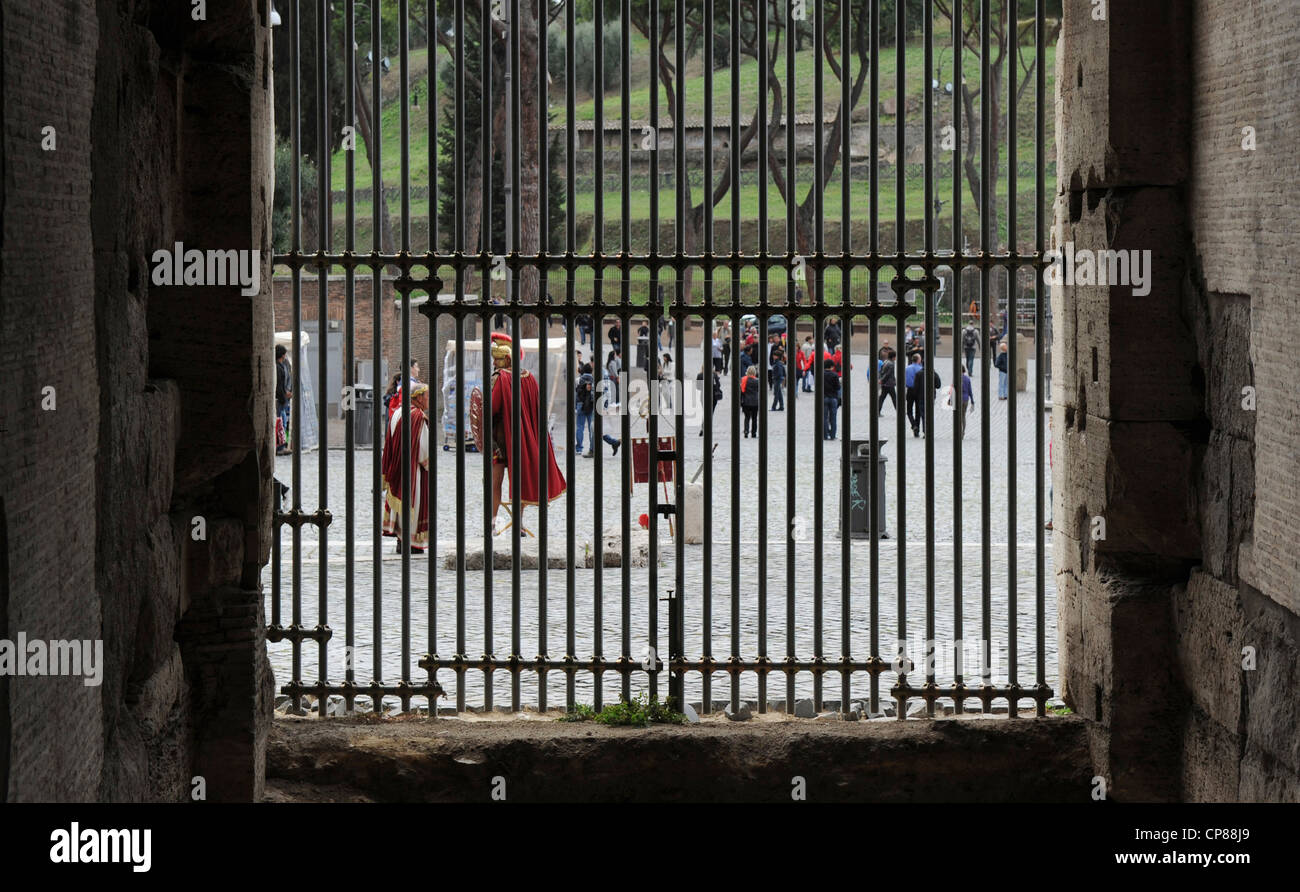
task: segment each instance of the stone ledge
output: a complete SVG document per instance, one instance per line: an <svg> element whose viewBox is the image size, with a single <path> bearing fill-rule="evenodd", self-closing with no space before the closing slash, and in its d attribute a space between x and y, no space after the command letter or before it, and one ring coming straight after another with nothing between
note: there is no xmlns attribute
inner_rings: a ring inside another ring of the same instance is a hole
<svg viewBox="0 0 1300 892"><path fill-rule="evenodd" d="M1089 801L1092 775L1084 720L1074 716L1040 719L947 719L872 723L779 721L747 727L726 723L634 729L549 721L500 721L331 719L323 721L276 719L267 752L268 801L356 801L458 802L489 801L494 777L504 777L508 801L790 801L793 777L804 777L810 802L970 802Z"/></svg>

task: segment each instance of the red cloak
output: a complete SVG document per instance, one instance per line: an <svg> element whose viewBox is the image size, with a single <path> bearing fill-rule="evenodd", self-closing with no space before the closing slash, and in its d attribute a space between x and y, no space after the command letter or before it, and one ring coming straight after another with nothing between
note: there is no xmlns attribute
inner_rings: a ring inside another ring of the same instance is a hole
<svg viewBox="0 0 1300 892"><path fill-rule="evenodd" d="M539 501L539 451L538 430L539 390L536 378L526 370L520 370L520 407L521 461L518 467L520 505L537 505ZM513 445L512 375L509 369L498 369L492 373L491 399L493 420L493 448L506 454L508 475L514 485L516 466L512 452ZM546 432L547 476L547 501L553 501L566 491L566 483L556 461L551 436Z"/></svg>
<svg viewBox="0 0 1300 892"><path fill-rule="evenodd" d="M419 504L415 534L427 532L429 528L428 504L429 498L428 471L419 464L419 439L423 426L428 425L424 412L412 405L410 411L411 430L409 484L413 493L418 486ZM397 420L390 436L386 436L381 468L383 479L391 494L403 501L402 476L402 466L401 462L403 429L399 406Z"/></svg>

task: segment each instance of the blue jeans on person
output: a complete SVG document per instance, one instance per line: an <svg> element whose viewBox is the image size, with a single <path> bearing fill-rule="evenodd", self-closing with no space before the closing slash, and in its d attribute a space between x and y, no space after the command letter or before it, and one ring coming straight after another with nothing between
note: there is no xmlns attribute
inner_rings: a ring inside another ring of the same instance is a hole
<svg viewBox="0 0 1300 892"><path fill-rule="evenodd" d="M837 434L837 417L838 413L839 399L835 397L824 397L824 439L835 439Z"/></svg>
<svg viewBox="0 0 1300 892"><path fill-rule="evenodd" d="M966 365L966 369L967 373L973 375L973 365L975 357L975 349L972 348L965 351Z"/></svg>
<svg viewBox="0 0 1300 892"><path fill-rule="evenodd" d="M286 401L283 407L280 408L279 413L286 439L285 450L289 449L289 424L291 412L291 405L290 401Z"/></svg>
<svg viewBox="0 0 1300 892"><path fill-rule="evenodd" d="M584 429L590 433L591 440L594 442L593 412L584 412L580 409L575 411L576 419L576 449L579 454L583 453L584 435Z"/></svg>
<svg viewBox="0 0 1300 892"><path fill-rule="evenodd" d="M998 392L999 398L1005 399L1008 395L1008 373L1004 371L999 371L999 379Z"/></svg>

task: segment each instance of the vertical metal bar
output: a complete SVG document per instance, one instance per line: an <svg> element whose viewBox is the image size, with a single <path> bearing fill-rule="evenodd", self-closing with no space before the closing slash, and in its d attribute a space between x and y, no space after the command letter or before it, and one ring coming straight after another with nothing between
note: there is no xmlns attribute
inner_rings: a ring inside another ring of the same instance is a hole
<svg viewBox="0 0 1300 892"><path fill-rule="evenodd" d="M521 707L520 653L521 649L521 602L523 503L520 492L522 484L522 459L521 352L520 268L508 268L508 299L512 312L510 317L512 329L511 404L512 421L510 454L515 460L510 468L510 488L512 512L515 521L512 525L511 638L510 664L512 712L518 712ZM519 0L511 0L508 44L505 73L506 82L504 99L507 103L508 134L504 157L507 168L503 171L508 189L507 206L510 215L506 228L506 253L513 260L520 247L521 191L519 155L522 150L519 51Z"/></svg>
<svg viewBox="0 0 1300 892"><path fill-rule="evenodd" d="M825 35L823 4L814 4L814 84L816 121L814 127L814 168L811 178L814 196L815 229L814 246L818 261L824 256L824 188L823 175L825 159L824 138L824 77L822 49ZM815 612L818 618L816 624L815 660L820 664L824 660L823 629L823 594L821 590L822 573L815 573L814 581L817 591ZM814 709L820 713L823 703L823 672L814 671ZM825 269L819 264L816 269L817 303L818 307L825 306ZM818 539L818 556L822 555L823 524L820 517L814 532ZM846 422L841 432L844 449L843 455L847 456L849 433L846 407ZM845 491L847 464L846 460L841 467L840 491ZM848 535L841 535L841 560L847 551ZM846 294L841 294L841 303L845 302ZM846 344L845 354L850 353ZM846 395L842 388L841 397ZM819 498L818 505L823 506Z"/></svg>
<svg viewBox="0 0 1300 892"><path fill-rule="evenodd" d="M963 607L963 470L962 447L967 416L960 370L963 366L959 357L962 352L959 330L959 312L964 306L963 289L965 266L953 264L953 343L954 419L960 419L962 434L954 436L953 447L953 631L954 687L959 691L964 688ZM964 259L965 245L962 219L962 195L963 191L961 125L961 92L963 88L963 68L964 36L961 26L961 4L951 6L953 55L953 116L952 205L953 209L952 252L955 258ZM955 713L964 712L964 696L955 696ZM973 375L973 368L965 368L966 374Z"/></svg>
<svg viewBox="0 0 1300 892"><path fill-rule="evenodd" d="M512 515L511 536L513 548L511 559L511 641L509 658L511 690L511 711L517 713L521 707L520 653L521 649L520 618L521 614L522 538L524 504L520 492L523 481L522 463L521 348L521 315L518 302L518 270L510 270L509 278L511 313L509 317L512 330L510 387L511 391L511 423L510 442L505 445L514 461L509 464L509 480ZM518 18L517 7L512 10L511 28L514 32ZM508 153L509 163L514 164L514 157ZM518 191L514 195L517 213Z"/></svg>
<svg viewBox="0 0 1300 892"><path fill-rule="evenodd" d="M701 390L705 412L703 454L705 480L703 498L703 560L701 612L702 616L702 659L708 662L712 656L712 407L712 335L714 319L707 310L703 317ZM714 166L713 146L715 137L713 84L715 31L714 2L705 3L704 36L704 66L706 73L704 88L704 253L711 260L715 251L713 198ZM674 391L674 397L685 401L685 392L690 380L684 363L683 346L690 317L681 316L682 323L674 331L676 348L675 375L681 386ZM683 405L678 405L676 425L680 459L679 474L684 474L686 424ZM712 673L702 672L701 712L711 712ZM704 305L710 309L713 302L713 269L710 265L704 272ZM679 550L678 594L684 599L684 550ZM685 526L684 487L679 502L678 524ZM734 179L733 187L739 189L739 179Z"/></svg>
<svg viewBox="0 0 1300 892"><path fill-rule="evenodd" d="M411 617L410 594L410 558L415 536L412 526L411 510L416 482L411 475L411 450L419 445L412 441L410 419L410 400L412 387L410 343L410 290L402 287L399 291L402 302L401 343L403 385L401 391L402 431L401 445L402 453L401 563L402 625L402 683L409 683L411 660L410 647ZM401 206L401 252L404 263L400 274L409 279L410 220L409 13L409 0L399 2L399 70L401 81L401 107L399 117L402 137L400 147ZM402 708L405 712L409 707L409 701L403 697Z"/></svg>
<svg viewBox="0 0 1300 892"><path fill-rule="evenodd" d="M879 711L879 651L879 551L880 523L878 497L875 491L878 479L877 465L873 464L869 474L871 481L869 505L870 618L871 656L876 669L870 677L870 711L874 714ZM870 319L871 376L873 405L869 417L869 432L874 463L878 461L879 439L879 377L875 361L880 320L878 293L879 269L874 263L869 270L869 301L873 309ZM879 146L879 50L880 0L871 0L869 29L870 35L870 127L869 144L873 147ZM879 256L879 153L873 148L870 153L868 201L869 208L868 253L873 259ZM900 414L898 395L902 390L895 360L895 415Z"/></svg>
<svg viewBox="0 0 1300 892"><path fill-rule="evenodd" d="M318 250L322 256L329 252L331 243L330 136L327 73L327 32L329 5L325 0L319 0L316 12L316 92L317 124ZM326 347L328 338L328 266L322 259L318 266L318 390L321 395L318 405L319 432L318 471L318 506L323 510L328 507L328 433L327 419L330 394L327 389L328 355ZM318 605L317 628L324 631L328 624L328 525L322 522L318 527ZM323 636L318 639L318 684L326 684L328 680L328 663L327 642ZM321 696L317 703L318 715L325 716L327 697Z"/></svg>
<svg viewBox="0 0 1300 892"><path fill-rule="evenodd" d="M650 151L650 255L657 256L659 249L660 150L659 95L660 19L661 7L657 0L652 0L650 7L649 84L650 127L654 136ZM657 528L656 508L658 488L657 460L657 425L652 417L647 424L647 464L650 474L647 486L649 505L648 617L648 646L657 652L656 641L658 611L657 592ZM629 657L630 633L630 561L625 558L630 554L631 504L632 480L630 474L631 450L630 395L621 392L624 479L623 483L622 508L624 554L623 569L624 599L623 617L624 657ZM622 367L626 372L623 389L630 390L632 360L634 356L629 314L629 274L625 272L620 297L624 355ZM654 304L657 294L659 267L651 267L651 282L646 304ZM623 697L630 698L630 679L626 672L623 677ZM657 693L656 673L652 665L649 677L651 691ZM678 92L685 88L680 66L678 70ZM655 318L652 312L649 323L653 345ZM680 45L679 32L674 32L674 42ZM631 248L626 241L621 248L626 252ZM627 120L629 110L624 106L623 115ZM675 187L675 196L681 189L679 182ZM680 150L675 142L674 155Z"/></svg>
<svg viewBox="0 0 1300 892"><path fill-rule="evenodd" d="M734 323L731 348L731 412L732 416L730 477L731 481L731 592L730 618L731 634L729 659L734 662L740 660L740 457L740 381L744 373L740 366L740 331L738 326L740 303L740 271L733 270L731 277L731 319ZM732 671L730 685L730 705L733 711L739 710L739 674ZM739 215L732 219L732 238L733 252L739 253ZM760 594L759 603L759 616L763 619L766 609L766 599ZM733 211L738 211L738 194L733 190ZM733 146L738 118L733 116ZM765 703L760 699L759 710L765 712Z"/></svg>
<svg viewBox="0 0 1300 892"><path fill-rule="evenodd" d="M348 266L346 273L345 315L347 319L344 356L344 382L353 386L352 395L354 402L345 416L345 579L345 681L350 684L355 681L354 657L355 535L355 396L355 267ZM347 73L345 79L345 120L355 130L357 122L355 107L355 43L354 0L347 0L345 7L344 62ZM346 196L345 250L350 253L355 250L355 149L346 152L345 186ZM353 706L350 696L346 706L350 712ZM371 393L376 399L380 391L376 389ZM372 376L377 382L378 368Z"/></svg>
<svg viewBox="0 0 1300 892"><path fill-rule="evenodd" d="M456 454L456 552L457 589L456 594L456 644L454 657L461 667L467 658L466 630L465 513L463 507L466 503L465 470L465 419L467 392L465 385L465 316L459 313L456 317ZM466 674L464 668L456 668L456 711L463 712L466 707ZM458 266L456 273L456 299L458 304L464 303L464 269ZM464 187L463 176L459 176L457 184L458 207L463 206ZM458 244L463 250L464 242L463 221L458 216ZM458 153L463 161L463 133L458 129ZM458 104L463 106L463 81L457 88ZM457 58L463 59L463 43L458 41ZM485 463L491 460L486 452L481 457ZM458 175L463 173L463 165L458 163ZM484 570L485 575L489 572L485 563Z"/></svg>
<svg viewBox="0 0 1300 892"><path fill-rule="evenodd" d="M934 447L935 345L939 322L935 302L936 290L926 290L925 295L925 385L924 402L926 433L925 445L926 471L925 507L926 537L925 617L926 629L925 647L926 685L932 695L927 698L927 716L934 717L935 664L933 655L935 636L935 489L936 478ZM935 228L933 152L933 13L931 0L925 0L923 32L924 52L923 102L924 160L924 252L929 261L935 257ZM925 271L926 278L933 278L937 273L931 268Z"/></svg>
<svg viewBox="0 0 1300 892"><path fill-rule="evenodd" d="M494 364L491 357L492 299L491 257L495 249L492 239L493 154L492 125L494 114L492 95L492 0L482 0L479 37L481 60L480 66L481 106L480 128L483 181L480 235L484 259L480 277L482 294L483 322L481 339L483 392L483 487L484 585L483 608L484 645L483 658L488 664L484 669L484 711L491 713L494 703L493 642L494 548L495 517L492 513L493 500L494 442L492 397Z"/></svg>
<svg viewBox="0 0 1300 892"><path fill-rule="evenodd" d="M603 473L604 414L608 392L608 383L597 377L605 385L602 398L597 400L592 439L594 459L593 480L593 533L595 557L593 571L593 662L599 666L603 660L603 571L604 559L603 504L604 500ZM594 315L593 352L597 363L601 363L602 349L602 334L605 317L598 312ZM597 670L593 677L593 708L598 711L603 707L603 671ZM602 309L602 277L598 270L593 285L593 308ZM599 254L601 223L602 217L597 213L593 233L595 253ZM596 188L597 204L601 188Z"/></svg>
<svg viewBox="0 0 1300 892"><path fill-rule="evenodd" d="M383 584L382 561L382 517L387 498L382 473L382 448L387 430L388 416L380 400L375 399L373 423L376 441L372 454L372 481L374 504L372 531L373 622L372 637L372 672L374 685L382 684L382 606ZM381 18L377 3L371 3L371 81L372 89L370 131L372 135L371 143L367 148L371 165L372 209L372 250L377 254L383 249L379 194L381 180L382 142L380 135L381 99ZM383 265L375 264L372 269L372 309L373 359L377 394L382 361ZM376 692L372 697L372 712L382 713L382 697Z"/></svg>
<svg viewBox="0 0 1300 892"><path fill-rule="evenodd" d="M905 42L906 28L905 3L896 3L895 41L896 45L896 138L895 177L896 193L895 248L899 260L894 270L895 277L906 277L907 270L904 258L906 247L906 200L905 179L906 157L906 46ZM898 646L902 651L907 638L907 602L906 581L907 577L906 500L906 447L902 413L898 419L898 529L897 533L898 571L897 609L898 613ZM906 719L907 696L904 692L897 699L897 719ZM900 339L909 314L901 317L896 314L896 337ZM899 677L899 687L907 689L906 675L909 667L904 660ZM905 302L909 292L900 290L895 296L899 303ZM924 392L924 380L920 387Z"/></svg>
<svg viewBox="0 0 1300 892"><path fill-rule="evenodd" d="M794 257L799 251L796 185L796 125L795 80L796 32L797 22L794 16L794 4L786 4L785 17L786 107L785 111L786 213L786 226L787 262L792 265ZM820 564L822 555L821 523L822 495L819 487L814 502L814 552L816 565L814 571L814 602L818 617L815 623L815 634L820 648L820 616L821 592ZM796 592L787 592L787 660L793 662L798 655L795 634ZM786 671L786 712L793 715L796 692L797 674L793 671ZM816 467L822 468L821 437L814 441ZM818 349L820 349L821 325L825 318L818 314ZM813 304L819 308L821 295L817 294ZM820 392L817 405L822 405Z"/></svg>
<svg viewBox="0 0 1300 892"><path fill-rule="evenodd" d="M484 711L491 713L494 701L494 684L492 664L495 660L493 644L493 608L495 565L494 550L495 516L493 512L494 494L493 478L496 448L492 399L495 382L495 372L492 358L490 337L492 317L489 309L485 309L483 320L482 356L483 380L482 434L483 438L483 516L484 538L483 658L488 664L484 669ZM485 267L481 277L485 294L491 291L490 276ZM484 239L490 239L490 226L484 226ZM485 154L485 168L492 156Z"/></svg>
<svg viewBox="0 0 1300 892"><path fill-rule="evenodd" d="M621 475L620 496L621 558L620 563L622 592L621 609L620 688L622 700L631 700L630 662L631 658L631 527L630 418L628 411L631 374L628 370L631 351L629 308L629 284L627 274L620 274L618 317L621 350L619 396L620 440L624 449L620 463ZM649 90L651 99L651 127L656 137L652 145L651 229L652 253L656 252L657 224L658 131L657 118L658 81L653 75L658 50L657 33L658 5L652 2L650 17L652 32L649 50L651 55ZM603 98L603 3L595 3L596 19L596 67L600 77L597 95ZM603 131L596 136L603 154ZM628 116L625 106L621 111L625 120Z"/></svg>
<svg viewBox="0 0 1300 892"><path fill-rule="evenodd" d="M593 7L594 17L594 75L595 91L593 136L594 172L593 259L603 258L604 230L604 152L603 3L594 3ZM603 412L597 410L593 439L595 466L593 475L595 499L594 519L597 548L594 597L595 610L594 617L595 658L599 660L603 653L603 525ZM604 267L597 265L594 272L593 304L603 309ZM603 700L603 672L595 675L594 708L600 711ZM596 315L596 362L601 364L600 335L604 322L604 315Z"/></svg>
<svg viewBox="0 0 1300 892"><path fill-rule="evenodd" d="M771 251L770 238L769 192L771 185L768 163L770 141L767 102L772 90L771 71L779 44L779 28L770 57L767 40L771 25L768 18L769 3L760 1L757 47L759 56L760 101L756 107L759 111L758 141L759 257L769 261ZM793 537L796 532L794 491L794 424L787 423L786 581L785 594L787 601L794 596L796 551ZM763 668L758 677L759 711L767 712L768 619L766 589L759 601L758 634L758 656ZM769 302L769 266L765 264L760 269L760 302L765 305ZM732 190L737 199L742 178L737 161ZM737 77L732 67L733 94L738 95ZM793 333L794 317L787 320L787 330ZM738 50L733 47L732 60L737 58ZM738 115L738 104L733 107L733 116ZM733 250L740 251L739 245L733 243ZM738 5L734 17L739 18Z"/></svg>
<svg viewBox="0 0 1300 892"><path fill-rule="evenodd" d="M981 376L981 445L982 607L981 669L982 685L986 689L991 686L989 659L991 651L991 506L989 374L992 367L989 354L990 268L985 262L980 268L982 357ZM989 91L991 85L989 60L990 38L990 0L981 0L980 40L981 88L981 173L980 190L981 252L986 261L994 252L993 236L989 205L990 197L989 179L992 168L989 156L992 149ZM987 713L992 708L986 694L982 710Z"/></svg>
<svg viewBox="0 0 1300 892"><path fill-rule="evenodd" d="M851 167L850 138L852 127L852 99L850 87L851 37L852 4L842 1L840 6L841 88L841 143L839 148L842 166L841 189L841 253L846 262L851 256ZM843 492L841 506L841 574L842 596L841 619L841 658L847 665L851 660L851 598L852 560L849 524L850 515L848 493ZM849 372L846 368L843 392L846 409L844 423L845 434L842 467L849 466L852 404ZM841 711L847 713L850 708L852 673L845 668L841 678ZM842 304L847 308L852 304L850 267L846 264L841 271ZM845 321L848 347L845 352L850 358L851 368L853 318L850 314ZM874 366L874 353L868 353L868 378ZM873 415L875 402L872 398L868 403ZM868 475L868 487L875 485Z"/></svg>
<svg viewBox="0 0 1300 892"><path fill-rule="evenodd" d="M538 506L538 633L539 647L537 659L540 666L546 666L548 650L547 609L549 557L548 543L549 463L551 441L548 423L548 348L550 315L539 311L539 345L538 456L539 489ZM548 127L547 0L536 0L538 69L537 75L539 251L544 254L550 254ZM539 302L544 305L549 303L547 265L539 264ZM547 707L547 672L539 670L538 687L538 710L544 712ZM565 314L566 341L571 342L572 317ZM573 356L570 342L567 357Z"/></svg>
<svg viewBox="0 0 1300 892"><path fill-rule="evenodd" d="M623 360L620 366L621 381L619 389L621 432L621 441L624 447L621 460L620 514L621 524L622 557L620 564L622 583L621 693L624 700L631 699L631 525L631 510L630 497L632 488L630 415L628 409L631 374L627 370L630 341L630 311L626 293L628 281L623 277L619 308L620 341L623 351Z"/></svg>
<svg viewBox="0 0 1300 892"><path fill-rule="evenodd" d="M427 654L436 660L438 653L437 639L439 532L439 455L441 451L435 432L439 369L436 364L439 326L439 292L431 288L427 293L428 305L431 311L427 316L428 334L427 374L429 383L427 419L429 444L429 490L427 566L428 587L426 603L427 635ZM428 65L426 107L426 136L428 143L429 206L428 211L429 242L428 251L431 256L440 253L438 224L439 174L437 150L436 114L438 109L437 86L438 41L435 37L436 11L432 5L426 4L425 30ZM438 279L439 267L435 260L430 259L427 273L430 279ZM437 717L437 700L431 695L427 697L430 717ZM431 686L437 681L436 668L429 668L428 681Z"/></svg>
<svg viewBox="0 0 1300 892"><path fill-rule="evenodd" d="M684 360L683 338L688 318L683 311L673 318L672 338L674 351L673 364L673 379L669 379L674 407L673 429L675 446L674 491L674 507L676 550L676 597L669 606L676 610L676 622L670 627L676 631L677 657L686 659L685 644L686 557L685 548L686 503L685 474L685 442L684 387L673 386L674 380L683 378ZM674 708L681 711L685 700L685 669L681 668L674 675ZM706 66L706 79L711 79L713 71ZM656 413L661 405L660 399L655 399L654 404ZM705 205L711 203L706 190ZM683 308L684 301L679 299L678 305ZM706 141L711 137L711 130L706 136Z"/></svg>
<svg viewBox="0 0 1300 892"><path fill-rule="evenodd" d="M462 666L466 658L465 579L465 438L464 421L469 397L465 383L464 361L465 341L465 316L458 312L455 318L456 330L455 377L456 443L456 644L453 659ZM466 114L464 97L465 85L465 0L455 0L455 56L453 62L455 85L455 113L457 122L465 122ZM465 207L465 128L457 125L454 134L455 168L455 207L459 210ZM459 257L466 252L465 214L458 212L453 215L455 234L454 250ZM456 712L465 711L465 669L456 668ZM464 304L465 269L458 264L455 271L456 291L455 301L458 308ZM434 114L437 106L432 106L429 113Z"/></svg>
<svg viewBox="0 0 1300 892"><path fill-rule="evenodd" d="M1044 283L1039 267L1034 266L1035 299L1035 474L1035 530L1036 652L1037 716L1045 716L1046 702L1043 693L1046 687L1045 627L1045 545L1043 513L1044 500L1043 485L1044 449L1045 378L1046 374L1044 343L1047 333L1044 326ZM1041 262L1045 249L1045 138L1044 134L1045 68L1045 15L1044 0L1036 0L1035 41L1036 80L1035 91L1035 259Z"/></svg>
<svg viewBox="0 0 1300 892"><path fill-rule="evenodd" d="M301 226L301 112L300 91L300 52L301 22L299 1L294 0L291 8L292 24L290 47L291 51L291 149L293 161L291 176L292 207L291 250L300 255L302 251ZM293 393L291 407L293 512L297 521L301 518L302 503L301 496L301 381L301 267L295 263L292 270L292 317L293 321L292 344ZM292 628L301 629L302 568L301 563L301 523L295 522L292 527L293 546L292 591ZM292 684L301 685L301 638L295 635L291 640ZM300 699L295 695L294 708L300 707Z"/></svg>
<svg viewBox="0 0 1300 892"><path fill-rule="evenodd" d="M568 483L566 495L567 566L569 571L566 575L566 661L576 661L576 574L573 569L576 565L576 428L574 388L570 386L566 468ZM575 75L574 42L567 39L565 51L565 76L566 138L565 151L566 173L566 254L572 258L576 249L576 212L575 208L576 142L574 79ZM576 687L574 671L566 671L566 709L572 711L576 704ZM574 270L570 266L565 271L566 291L566 306L573 306L575 299ZM574 354L573 333L576 317L571 314L566 341L566 369ZM575 26L574 3L565 3L565 22L567 33L572 36ZM592 350L592 369L601 361L593 339ZM593 428L585 432L591 435L593 453L598 447ZM601 499L598 489L596 499Z"/></svg>
<svg viewBox="0 0 1300 892"><path fill-rule="evenodd" d="M1006 269L1008 308L1008 354L1007 365L1008 387L1008 440L1007 463L1008 507L1008 686L1013 693L1008 699L1008 717L1015 717L1018 713L1018 699L1014 692L1018 689L1017 594L1018 587L1016 518L1017 482L1017 407L1016 390L1018 307L1017 290L1019 267L1011 260ZM1008 211L1008 252L1014 257L1017 253L1017 185L1016 107L1017 27L1016 17L1004 11L1007 33L1003 57L1008 73L1007 79Z"/></svg>

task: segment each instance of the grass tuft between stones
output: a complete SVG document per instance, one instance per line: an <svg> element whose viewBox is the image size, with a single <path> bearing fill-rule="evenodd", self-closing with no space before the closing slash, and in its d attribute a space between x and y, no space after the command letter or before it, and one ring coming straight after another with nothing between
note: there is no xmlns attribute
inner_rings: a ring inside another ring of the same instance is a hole
<svg viewBox="0 0 1300 892"><path fill-rule="evenodd" d="M649 698L643 693L630 700L622 699L617 703L606 706L598 712L590 706L578 703L574 709L556 720L563 722L577 722L590 721L613 726L647 727L651 724L683 724L687 721L685 715L672 709L670 700L661 704L657 698Z"/></svg>

